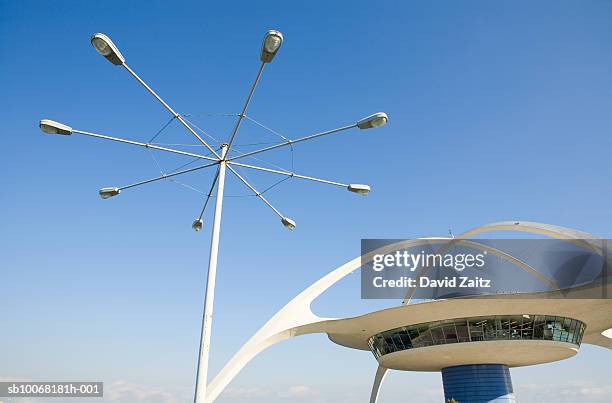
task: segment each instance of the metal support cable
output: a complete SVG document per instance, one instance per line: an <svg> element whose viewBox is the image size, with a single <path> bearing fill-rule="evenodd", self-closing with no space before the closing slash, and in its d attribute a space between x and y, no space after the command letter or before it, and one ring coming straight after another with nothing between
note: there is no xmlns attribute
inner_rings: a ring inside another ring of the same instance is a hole
<svg viewBox="0 0 612 403"><path fill-rule="evenodd" d="M246 180L230 165L228 163L227 168L239 179L260 199L270 208L282 219L284 219L284 216L280 213L281 212L277 209L258 191Z"/></svg>
<svg viewBox="0 0 612 403"><path fill-rule="evenodd" d="M147 143L152 143L176 118L177 117L172 116L169 120Z"/></svg>
<svg viewBox="0 0 612 403"><path fill-rule="evenodd" d="M73 133L80 134L87 136L118 142L134 145L142 147L154 149L168 152L178 154L189 156L200 159L203 159L211 161L218 161L218 159L198 154L168 148L140 142L98 134L79 130L73 129Z"/></svg>
<svg viewBox="0 0 612 403"><path fill-rule="evenodd" d="M288 176L322 183L329 184L341 187L346 187L349 185L342 183L303 175L293 172L276 170L252 165L229 161L229 164L251 169L267 172Z"/></svg>
<svg viewBox="0 0 612 403"><path fill-rule="evenodd" d="M207 196L204 204L202 208L199 216L198 219L201 220L211 197L213 191L215 187L219 174L219 168L216 173Z"/></svg>
<svg viewBox="0 0 612 403"><path fill-rule="evenodd" d="M285 146L289 146L296 143L305 141L331 134L350 129L356 127L356 124L350 125L327 131L318 133L293 140L292 140L267 147L249 152L229 159L230 161L261 153Z"/></svg>
<svg viewBox="0 0 612 403"><path fill-rule="evenodd" d="M199 170L204 169L211 166L219 164L219 162L214 162L209 164L204 165L168 174L162 174L161 176L146 180L127 185L119 188L120 190L124 190L130 188L146 184L168 178L180 175Z"/></svg>
<svg viewBox="0 0 612 403"><path fill-rule="evenodd" d="M210 151L218 158L220 157L209 144L196 133L191 127L183 118L183 117L176 112L145 82L124 62L122 65L141 85L163 105L185 128L189 131Z"/></svg>

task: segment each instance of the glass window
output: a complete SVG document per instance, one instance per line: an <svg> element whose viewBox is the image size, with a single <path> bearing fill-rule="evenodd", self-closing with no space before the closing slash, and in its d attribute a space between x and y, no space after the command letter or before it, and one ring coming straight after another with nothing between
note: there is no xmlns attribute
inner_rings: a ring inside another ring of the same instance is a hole
<svg viewBox="0 0 612 403"><path fill-rule="evenodd" d="M402 331L399 335L401 341L404 346L404 348L409 349L407 348L412 348L411 340L410 339L407 332L406 331Z"/></svg>
<svg viewBox="0 0 612 403"><path fill-rule="evenodd" d="M551 316L525 314L523 315L512 315L463 319L457 319L426 323L393 329L372 337L367 341L371 351L377 359L386 354L414 348L452 343L505 340L517 340L521 339L550 340L565 342L570 342L580 346L586 325L580 321L568 318Z"/></svg>
<svg viewBox="0 0 612 403"><path fill-rule="evenodd" d="M576 344L577 342L577 333L579 329L578 321L574 320L571 321L570 333L568 339L569 342Z"/></svg>
<svg viewBox="0 0 612 403"><path fill-rule="evenodd" d="M460 342L468 342L470 341L468 332L467 321L464 320L460 321L457 321L455 325L457 337L457 341Z"/></svg>
<svg viewBox="0 0 612 403"><path fill-rule="evenodd" d="M431 334L433 339L433 343L436 344L445 344L445 340L443 332L441 327L436 327L431 329Z"/></svg>
<svg viewBox="0 0 612 403"><path fill-rule="evenodd" d="M509 325L510 321L505 317L496 317L495 320L496 335L495 338L497 340L501 340L508 339L509 333Z"/></svg>
<svg viewBox="0 0 612 403"><path fill-rule="evenodd" d="M571 319L567 318L564 318L562 322L562 326L560 338L560 341L565 342L571 341L570 334L571 323Z"/></svg>
<svg viewBox="0 0 612 403"><path fill-rule="evenodd" d="M539 340L544 338L543 334L545 322L545 316L540 315L536 315L534 319L534 326L533 330L534 338Z"/></svg>
<svg viewBox="0 0 612 403"><path fill-rule="evenodd" d="M447 324L443 326L443 330L446 342L449 343L454 343L458 342L457 332L454 324Z"/></svg>
<svg viewBox="0 0 612 403"><path fill-rule="evenodd" d="M419 337L419 333L418 329L414 327L410 327L409 329L408 327L408 334L411 340L413 340Z"/></svg>
<svg viewBox="0 0 612 403"><path fill-rule="evenodd" d="M394 333L391 338L392 338L393 342L398 350L403 350L407 348L404 345L399 333Z"/></svg>
<svg viewBox="0 0 612 403"><path fill-rule="evenodd" d="M392 340L393 339L387 338L384 339L385 346L385 350L389 353L397 351L397 349L395 345Z"/></svg>
<svg viewBox="0 0 612 403"><path fill-rule="evenodd" d="M523 315L523 319L521 329L521 338L524 339L533 339L533 329L534 315Z"/></svg>
<svg viewBox="0 0 612 403"><path fill-rule="evenodd" d="M421 335L417 338L412 340L412 343L414 347L424 347L433 345L431 334L429 331L419 334Z"/></svg>
<svg viewBox="0 0 612 403"><path fill-rule="evenodd" d="M554 331L559 327L557 323L557 317L553 316L546 316L545 324L544 329L544 339L547 340L554 340L555 335ZM559 334L558 332L557 335Z"/></svg>
<svg viewBox="0 0 612 403"><path fill-rule="evenodd" d="M487 318L485 322L483 323L484 335L485 340L495 340L496 338L496 329L495 318Z"/></svg>
<svg viewBox="0 0 612 403"><path fill-rule="evenodd" d="M483 324L487 321L480 318L476 318L478 319L473 319L468 321L469 327L470 327L470 331L478 331L482 332L483 330Z"/></svg>
<svg viewBox="0 0 612 403"><path fill-rule="evenodd" d="M523 317L521 316L513 316L509 318L509 338L512 339L521 339L522 337L521 330L522 332Z"/></svg>

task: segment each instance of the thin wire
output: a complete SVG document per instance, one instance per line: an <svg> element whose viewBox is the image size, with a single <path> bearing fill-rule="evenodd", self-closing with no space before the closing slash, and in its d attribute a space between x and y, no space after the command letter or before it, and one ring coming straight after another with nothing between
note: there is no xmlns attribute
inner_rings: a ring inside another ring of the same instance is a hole
<svg viewBox="0 0 612 403"><path fill-rule="evenodd" d="M278 132L264 125L253 118L245 114L243 117L277 136L290 143L290 139ZM184 117L188 116L237 116L240 114L234 113L201 113L197 114L186 114L180 115ZM187 119L184 119L189 123L195 127L198 130L218 143L221 142L207 133L201 128L191 121ZM282 170L288 170L285 168L253 156L252 158L255 160ZM291 152L291 171L294 171L294 149L292 144L289 144ZM232 153L240 152L240 148L248 145L243 144L241 145L236 145L229 151ZM260 143L254 143L250 145L255 145L259 144L263 145L270 144L276 144L273 142L262 142Z"/></svg>
<svg viewBox="0 0 612 403"><path fill-rule="evenodd" d="M287 176L277 181L259 193L259 195L262 195L273 188L279 185L283 182L289 179L293 179L293 176ZM242 171L241 174L244 177L250 182L254 182L249 176ZM257 194L248 194L244 196L257 196Z"/></svg>
<svg viewBox="0 0 612 403"><path fill-rule="evenodd" d="M147 143L148 144L167 146L179 146L204 147L200 144L161 143L153 143L154 140L161 135L176 118L176 116L172 116L156 133ZM209 194L192 186L172 178L167 178L171 182L177 184L197 193L207 195L207 199L202 210L201 218L210 198L216 197L211 194L217 179L218 171ZM209 134L196 124L186 118L186 116L194 116L191 114L181 114L182 117L199 131L219 144L219 140ZM252 122L278 136L284 140L288 141L288 138L264 125L250 117L246 115L244 117ZM159 161L155 156L151 149L147 148L150 156L162 176L166 175ZM265 189L259 193L261 195L269 191L292 177L285 177ZM169 173L174 173L200 160L200 158L195 158L190 161L168 172ZM267 164L279 169L286 170L285 168L259 158L253 156L251 158L265 164ZM226 197L234 198L249 197L255 197L258 195L252 194L246 194L242 195L226 195ZM232 114L228 113L220 114L207 113L202 115L211 116L238 116L238 114ZM274 142L262 142L258 143L253 143L250 145L257 145L274 144ZM290 145L292 154L291 159L291 164L293 169L293 147ZM235 146L234 149L239 153L239 147ZM207 152L206 156L212 155L212 152ZM220 150L218 146L215 151Z"/></svg>
<svg viewBox="0 0 612 403"><path fill-rule="evenodd" d="M186 188L201 194L205 194L204 192L198 189L172 178L168 178L169 181L182 186ZM162 176L166 175L158 160L155 156L151 149L148 149L149 153L155 164L159 170ZM200 159L196 158L189 162L182 165L176 168L169 172L170 174L176 172L185 167L194 163Z"/></svg>
<svg viewBox="0 0 612 403"><path fill-rule="evenodd" d="M275 168L283 170L287 170L287 168L282 167L273 163L269 162L258 157L250 156L246 158L251 158L264 164L267 164ZM291 167L290 171L294 171L293 160L293 154L292 156L291 163ZM234 146L234 149L237 152L243 152L239 150L239 147ZM231 152L234 150L229 151Z"/></svg>
<svg viewBox="0 0 612 403"><path fill-rule="evenodd" d="M182 182L180 182L174 179L167 179L170 181L174 183L182 186L188 189L196 192L202 194L206 194L206 193L200 190Z"/></svg>
<svg viewBox="0 0 612 403"><path fill-rule="evenodd" d="M279 132L272 129L251 117L245 114L244 117L248 120L286 141L290 142L291 140ZM240 114L234 113L201 113L199 114L184 114L183 117L188 116L237 116ZM239 152L240 147L251 145L258 145L277 144L274 142L263 142L259 143L234 145L234 148L229 151L233 153ZM267 164L276 168L286 170L286 168L282 167L253 156L252 158L262 163ZM220 141L209 135L205 131L189 120L185 119L197 129L215 141L219 143ZM289 144L291 152L291 171L294 171L294 149L292 144Z"/></svg>
<svg viewBox="0 0 612 403"><path fill-rule="evenodd" d="M290 139L278 132L261 123L254 119L249 116L245 115L245 118L266 130L288 142L289 142L289 145L291 154L291 171L295 170L294 169L294 149Z"/></svg>
<svg viewBox="0 0 612 403"><path fill-rule="evenodd" d="M195 117L199 117L208 116L208 117L215 116L234 117L238 116L238 114L236 113L199 113L195 114L184 114L183 116Z"/></svg>
<svg viewBox="0 0 612 403"><path fill-rule="evenodd" d="M221 168L218 168L215 176L212 183L209 191L207 195L206 199L199 216L199 220L201 220L204 214L206 208L208 204L215 186L218 179L219 173L219 169Z"/></svg>
<svg viewBox="0 0 612 403"><path fill-rule="evenodd" d="M204 194L202 191L184 183L183 183L171 178L168 178L169 181L182 186L186 187L186 188L199 193ZM155 157L151 150L149 148L149 153L153 160L155 164L158 168L162 176L166 175L158 161ZM194 160L187 164L183 166L183 167L196 161ZM181 168L177 168L177 169L172 172L175 172Z"/></svg>
<svg viewBox="0 0 612 403"><path fill-rule="evenodd" d="M247 115L243 116L248 120L263 128L280 137L286 141L290 141L290 139L289 139L278 132L266 126Z"/></svg>
<svg viewBox="0 0 612 403"><path fill-rule="evenodd" d="M204 194L204 192L198 189L179 181L175 179L169 179L169 181L201 194ZM176 117L177 116L173 116L148 142L150 144L169 126ZM166 175L160 163L153 153L151 149L148 149L149 153L155 164L159 170L161 175ZM179 170L188 166L199 160L200 159L196 158L170 171L169 173L173 173L179 171ZM218 142L216 139L191 122L186 119L184 119L194 126L201 132L215 141ZM184 144L164 144L167 145L171 145L194 146L201 147L204 145ZM210 152L205 155L212 155L212 152ZM163 145L163 143L160 143L156 145Z"/></svg>
<svg viewBox="0 0 612 403"><path fill-rule="evenodd" d="M290 141L287 137L276 131L264 125L256 120L246 115L243 117L264 129L279 137L288 142ZM284 182L285 181L293 177L289 176L279 180L261 192L259 194L263 194ZM286 170L285 168L253 156L252 158L262 163L267 164L281 170ZM290 148L291 156L291 171L295 170L294 169L294 150L292 144L289 144ZM236 151L240 150L240 147L234 145L234 149L229 152ZM243 173L244 176L251 181L251 179ZM249 194L247 196L251 197L256 195ZM275 143L269 142L267 144L273 144ZM259 143L261 144L265 144L267 143Z"/></svg>
<svg viewBox="0 0 612 403"><path fill-rule="evenodd" d="M165 174L160 164L157 159L154 155L151 149L147 148L152 159L159 170L161 175L165 175Z"/></svg>
<svg viewBox="0 0 612 403"><path fill-rule="evenodd" d="M199 160L199 158L194 158L194 159L176 168L169 172L169 173L173 173L181 169L190 165ZM212 153L210 153L206 155L212 155ZM220 150L220 146L217 150L215 151Z"/></svg>
<svg viewBox="0 0 612 403"><path fill-rule="evenodd" d="M293 178L289 176L286 177L278 181L272 185L262 191L260 194L263 194L267 192L275 187L279 185L283 182L287 180ZM255 195L250 195L253 196Z"/></svg>
<svg viewBox="0 0 612 403"><path fill-rule="evenodd" d="M247 115L243 115L246 119L286 141L290 141L287 137L263 124ZM182 118L203 134L214 141L220 143L218 139L211 135L186 117L198 116L194 114L181 114ZM174 179L168 179L172 182L191 190L201 194L206 194L206 193L189 185ZM263 190L260 194L264 194L292 177L286 177L279 180ZM251 156L252 159L285 171L288 169L254 156ZM240 147L251 145L261 145L274 144L274 142L259 142L261 143L243 144L239 147L235 145L231 152L241 152ZM155 135L148 143L150 143L162 133L172 122L177 117L172 117ZM203 147L199 144L156 143L156 145L175 146ZM235 113L204 113L199 116L230 116L234 117L239 115ZM162 175L165 175L161 165L150 149L149 150L151 157ZM196 158L168 172L173 173L199 160L200 159ZM294 152L293 145L289 143L291 155L291 171L294 171ZM254 194L246 194L244 195L226 195L226 197L236 198L243 197L254 197ZM217 197L207 193L207 200L205 203L204 208L211 197ZM221 149L218 146L215 150ZM206 155L212 155L211 152Z"/></svg>
<svg viewBox="0 0 612 403"><path fill-rule="evenodd" d="M197 161L198 161L198 159L194 159L176 168L169 172L169 173L173 173L192 164Z"/></svg>
<svg viewBox="0 0 612 403"><path fill-rule="evenodd" d="M168 122L147 142L150 143L162 133L176 118L175 116L172 116Z"/></svg>
<svg viewBox="0 0 612 403"><path fill-rule="evenodd" d="M294 177L290 176L287 176L277 181L262 191L257 194L262 195L268 191L279 185L283 182ZM242 195L238 195L226 196L229 197L237 198L240 197L256 197L259 195L250 193L248 194ZM243 171L239 173L249 182L255 182L250 178Z"/></svg>
<svg viewBox="0 0 612 403"><path fill-rule="evenodd" d="M260 145L267 145L276 144L276 142L259 142L257 143L246 143L238 144L239 147L244 147Z"/></svg>
<svg viewBox="0 0 612 403"><path fill-rule="evenodd" d="M218 143L219 143L219 140L209 134L197 125L184 117L186 115L182 115L185 120L186 121L191 125L193 126L202 133L214 141Z"/></svg>
<svg viewBox="0 0 612 403"><path fill-rule="evenodd" d="M164 146L172 146L199 147L205 147L201 144L192 144L172 143L159 143L155 142L157 143L148 143L150 144ZM211 155L210 151L207 155Z"/></svg>

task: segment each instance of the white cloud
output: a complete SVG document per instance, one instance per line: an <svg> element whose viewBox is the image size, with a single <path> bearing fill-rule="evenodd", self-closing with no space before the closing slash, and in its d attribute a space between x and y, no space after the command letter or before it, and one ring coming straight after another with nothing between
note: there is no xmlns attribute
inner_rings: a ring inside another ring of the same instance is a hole
<svg viewBox="0 0 612 403"><path fill-rule="evenodd" d="M139 402L156 403L178 403L179 401L178 397L170 393L154 388L147 387L124 381L117 381L105 387L104 393L105 401L115 403L135 403Z"/></svg>
<svg viewBox="0 0 612 403"><path fill-rule="evenodd" d="M270 391L262 388L256 387L249 387L247 388L228 388L224 390L223 395L230 397L250 398L270 396Z"/></svg>
<svg viewBox="0 0 612 403"><path fill-rule="evenodd" d="M574 402L579 401L600 402L612 400L612 385L604 384L603 385L592 381L580 380L576 380L558 384L527 384L517 385L515 393L522 401L530 401L539 402L543 396L548 400L553 400L561 402Z"/></svg>
<svg viewBox="0 0 612 403"><path fill-rule="evenodd" d="M236 399L236 401L246 401L246 399L250 399L265 398L265 401L269 401L275 398L295 400L299 399L303 399L308 402L317 401L320 394L318 391L311 387L303 385L295 385L282 390L276 390L257 387L237 387L225 389L222 394L225 398L229 398ZM264 400L256 400L260 402Z"/></svg>
<svg viewBox="0 0 612 403"><path fill-rule="evenodd" d="M293 386L289 387L286 391L282 391L278 393L278 397L289 398L301 398L314 397L319 395L319 393L311 387L302 385Z"/></svg>

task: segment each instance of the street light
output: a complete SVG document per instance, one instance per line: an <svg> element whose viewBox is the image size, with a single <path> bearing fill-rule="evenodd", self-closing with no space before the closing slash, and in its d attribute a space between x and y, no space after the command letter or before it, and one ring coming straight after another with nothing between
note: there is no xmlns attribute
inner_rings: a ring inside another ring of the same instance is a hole
<svg viewBox="0 0 612 403"><path fill-rule="evenodd" d="M266 34L263 41L261 51L260 60L265 63L270 63L273 59L278 51L278 50L282 44L283 36L281 32L274 30L269 30Z"/></svg>
<svg viewBox="0 0 612 403"><path fill-rule="evenodd" d="M99 194L102 199L106 199L119 195L121 191L122 190L116 187L111 187L109 188L103 188L99 190Z"/></svg>
<svg viewBox="0 0 612 403"><path fill-rule="evenodd" d="M200 231L203 227L203 219L199 218L193 222L192 227L196 232Z"/></svg>
<svg viewBox="0 0 612 403"><path fill-rule="evenodd" d="M236 168L251 169L298 179L340 187L357 194L366 195L370 192L370 186L361 184L350 184L303 175L287 170L270 168L242 163L237 161L261 153L307 141L354 128L365 129L381 127L387 123L389 117L382 112L371 115L354 123L291 140L283 137L283 142L253 151L229 155L232 145L261 76L265 65L271 62L282 44L283 36L279 31L271 30L266 33L263 41L260 57L261 63L246 100L227 142L213 147L205 141L183 117L173 109L133 70L125 63L125 59L108 36L99 33L90 38L94 48L114 65L121 65L177 120L208 149L209 154L205 155L171 148L152 143L152 139L147 143L74 129L66 125L47 119L41 120L39 124L42 131L46 133L67 135L75 133L88 137L136 146L148 149L186 156L206 161L206 164L183 170L178 169L167 173L163 172L158 176L119 187L102 188L99 192L100 197L107 199L118 195L124 190L133 188L215 166L217 170L198 217L192 222L192 228L197 232L202 230L204 225L203 214L216 188L214 214L206 286L206 290L196 378L195 403L204 403L206 392L210 343L218 250L226 172L228 170L251 191L260 200L278 216L283 226L290 230L296 229L296 222L284 215L268 201L266 197L238 172Z"/></svg>
<svg viewBox="0 0 612 403"><path fill-rule="evenodd" d="M125 59L118 49L109 37L101 33L97 33L92 36L91 41L92 44L98 53L102 55L114 65L122 65L125 63Z"/></svg>
<svg viewBox="0 0 612 403"><path fill-rule="evenodd" d="M347 186L347 190L351 192L359 194L363 196L364 196L368 195L371 189L370 186L362 184L350 184Z"/></svg>
<svg viewBox="0 0 612 403"><path fill-rule="evenodd" d="M282 224L288 229L290 230L294 230L296 227L296 222L290 218L284 217L281 220Z"/></svg>
<svg viewBox="0 0 612 403"><path fill-rule="evenodd" d="M64 124L47 119L43 119L39 121L39 126L44 133L51 134L55 134L68 135L72 134L73 130L72 128Z"/></svg>
<svg viewBox="0 0 612 403"><path fill-rule="evenodd" d="M383 126L388 122L388 118L387 114L383 112L379 112L369 116L361 120L357 123L357 127L361 129L377 128Z"/></svg>

